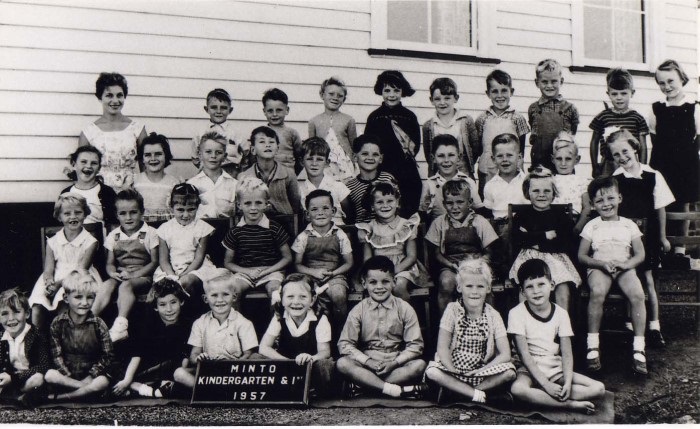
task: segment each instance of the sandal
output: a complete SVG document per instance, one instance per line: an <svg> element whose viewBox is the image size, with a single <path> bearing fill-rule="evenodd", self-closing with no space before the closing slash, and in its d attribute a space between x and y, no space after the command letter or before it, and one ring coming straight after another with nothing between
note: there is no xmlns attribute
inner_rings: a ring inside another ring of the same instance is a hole
<svg viewBox="0 0 700 429"><path fill-rule="evenodd" d="M169 398L172 396L172 392L175 385L176 384L172 381L168 380L162 382L160 387L156 389L153 390L153 397L157 397L155 392L160 392L162 398Z"/></svg>
<svg viewBox="0 0 700 429"><path fill-rule="evenodd" d="M402 387L401 398L422 399L428 392L430 388L427 383L418 383L420 384L413 385L411 390L407 391L403 389L406 387Z"/></svg>
<svg viewBox="0 0 700 429"><path fill-rule="evenodd" d="M595 372L600 371L602 367L601 361L600 358L600 352L599 348L591 348L587 349L587 354L593 351L594 351L598 352L598 356L597 356L593 358L588 358L586 359L588 371Z"/></svg>
<svg viewBox="0 0 700 429"><path fill-rule="evenodd" d="M641 351L635 350L633 353L633 363L632 368L635 373L643 375L647 375L648 373L647 365L646 361L639 360L635 356L639 354L646 357L645 351Z"/></svg>

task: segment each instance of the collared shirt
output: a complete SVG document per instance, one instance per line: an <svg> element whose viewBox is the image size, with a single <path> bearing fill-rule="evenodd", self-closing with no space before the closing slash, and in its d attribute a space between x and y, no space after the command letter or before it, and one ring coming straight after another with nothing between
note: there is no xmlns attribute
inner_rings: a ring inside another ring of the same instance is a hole
<svg viewBox="0 0 700 429"><path fill-rule="evenodd" d="M197 218L233 217L235 210L235 192L238 181L226 172L222 170L222 172L215 182L202 171L195 176L186 181L188 183L195 186L199 192L201 203L198 208L197 213Z"/></svg>
<svg viewBox="0 0 700 429"><path fill-rule="evenodd" d="M271 208L276 212L284 214L292 214L301 212L301 200L298 182L293 170L283 165L276 161L275 168L273 174L266 183L268 184ZM241 180L246 177L256 177L261 178L258 175L259 170L256 162L254 165L239 174L238 179Z"/></svg>
<svg viewBox="0 0 700 429"><path fill-rule="evenodd" d="M428 212L431 216L434 219L446 213L443 199L442 188L448 179L444 178L439 172L427 179L422 188L421 205L419 210ZM483 207L483 203L478 192L478 187L475 181L464 172L458 171L455 176L451 180L466 181L469 187L472 200L472 208L478 208Z"/></svg>
<svg viewBox="0 0 700 429"><path fill-rule="evenodd" d="M191 332L188 341L188 345L201 348L210 358L223 360L240 358L244 352L259 346L253 323L232 308L222 324L216 319L210 311L200 317L193 323Z"/></svg>
<svg viewBox="0 0 700 429"><path fill-rule="evenodd" d="M630 258L632 250L632 241L642 236L642 234L635 222L627 218L621 217L616 221L604 221L601 217L596 217L587 223L580 234L581 237L591 242L591 247L593 251L593 258L606 261L625 261Z"/></svg>
<svg viewBox="0 0 700 429"><path fill-rule="evenodd" d="M498 135L505 133L510 133L520 137L527 134L530 130L526 120L523 115L517 113L515 109L509 106L506 110L500 113L495 112L492 106L476 118L475 125L478 141L481 147L481 155L479 159L479 169L482 173L493 172L497 172L497 168L492 158L492 141Z"/></svg>
<svg viewBox="0 0 700 429"><path fill-rule="evenodd" d="M157 230L146 223L144 221L141 227L131 235L129 235L123 231L122 226L111 231L105 240L104 244L104 248L113 252L116 242L117 235L120 235L119 240L124 241L140 240L139 237L142 233L146 233L143 239L143 244L146 249L153 249L159 245L159 240Z"/></svg>
<svg viewBox="0 0 700 429"><path fill-rule="evenodd" d="M365 298L350 311L338 342L338 347L341 355L348 356L360 363L364 364L370 357L363 351L374 350L385 352L399 352L396 361L403 364L410 360L417 358L422 354L424 345L416 313L410 304L391 295L387 300L381 303L376 302L371 298Z"/></svg>
<svg viewBox="0 0 700 429"><path fill-rule="evenodd" d="M488 220L474 212L470 212L465 219L461 222L452 218L446 214L437 218L430 226L425 236L425 240L440 248L440 252L444 254L445 250L445 234L450 227L455 228L459 228L468 226L471 220L476 233L480 240L482 248L486 248L497 239L499 238Z"/></svg>
<svg viewBox="0 0 700 429"><path fill-rule="evenodd" d="M233 123L229 120L220 124L210 122L192 139L191 156L198 165L199 161L199 145L202 136L209 132L216 132L227 138L228 142L226 149L226 159L223 164L240 164L243 154L248 153L250 149L250 144L246 137L234 129Z"/></svg>
<svg viewBox="0 0 700 429"><path fill-rule="evenodd" d="M281 125L272 125L268 123L266 126L274 130L278 137L279 143L277 152L275 155L275 160L287 167L293 169L295 164L295 151L299 151L302 141L302 140L298 132L294 129L283 124Z"/></svg>
<svg viewBox="0 0 700 429"><path fill-rule="evenodd" d="M340 249L340 253L343 255L351 254L352 250L351 243L346 233L336 225L334 224L326 233L322 234L315 230L312 224L309 223L303 232L298 235L291 247L291 248L295 253L300 254L305 252L308 241L308 234L321 238L331 236L334 232L338 238Z"/></svg>
<svg viewBox="0 0 700 429"><path fill-rule="evenodd" d="M576 108L572 103L570 108L562 112L561 110L564 99L562 95L558 94L555 98L547 99L549 98L542 97L528 107L528 116L531 129L532 135L538 135L539 133L537 117L539 115L538 111L545 112L550 112L561 113L563 117L563 130L575 134L579 123L579 115Z"/></svg>
<svg viewBox="0 0 700 429"><path fill-rule="evenodd" d="M319 320L315 330L315 335L317 343L327 343L331 341L331 327L326 315L321 315L320 319L315 315L313 311L309 309L302 323L298 327L291 317L285 311L282 317L292 337L297 338L307 333L309 329L311 322ZM281 324L279 319L275 315L272 319L264 335L265 336L270 336L275 339L279 337L281 333ZM310 350L309 353L314 354Z"/></svg>
<svg viewBox="0 0 700 429"><path fill-rule="evenodd" d="M289 237L286 231L279 223L270 220L264 215L257 225L246 224L243 218L235 227L228 231L222 243L225 248L234 251L234 263L244 267L255 267L270 266L276 264L282 258L280 248L289 242Z"/></svg>
<svg viewBox="0 0 700 429"><path fill-rule="evenodd" d="M197 219L186 225L182 225L174 218L160 225L156 232L159 238L163 239L168 246L170 262L174 271L178 273L184 272L193 260L201 239L209 236L214 232L214 228L206 222L201 220Z"/></svg>
<svg viewBox="0 0 700 429"><path fill-rule="evenodd" d="M326 173L317 188L308 178L306 170L302 170L298 176L301 204L305 205L306 196L315 190L320 189L330 192L333 198L334 207L336 208L336 213L333 220L337 225L343 225L343 216L345 216L340 203L347 198L350 193L349 188L341 182L336 180Z"/></svg>
<svg viewBox="0 0 700 429"><path fill-rule="evenodd" d="M84 227L83 230L71 241L67 240L64 229L62 229L52 237L47 240L47 245L51 250L56 261L54 277L57 280L61 280L73 270L80 266L81 261L83 261L89 248L97 242L94 236L88 232Z"/></svg>
<svg viewBox="0 0 700 429"><path fill-rule="evenodd" d="M619 167L614 171L613 176L622 174L627 178L642 179L642 173L645 172L651 173L655 175L655 185L653 190L654 206L655 210L665 207L674 202L675 198L666 181L662 174L648 165L640 163L640 169L639 174L635 175L626 171L623 167Z"/></svg>
<svg viewBox="0 0 700 429"><path fill-rule="evenodd" d="M1 339L8 342L9 346L9 360L15 370L21 371L29 369L30 363L26 355L25 348L25 338L31 327L30 323L26 323L23 329L16 338L12 337L9 332L5 331Z"/></svg>
<svg viewBox="0 0 700 429"><path fill-rule="evenodd" d="M71 349L83 342L81 338L86 330L96 330L99 344L88 344L92 346L97 346L100 351L98 356L88 372L94 378L105 374L112 363L114 355L113 347L108 328L104 321L90 312L83 323L77 324L71 319L68 310L55 317L50 327L51 352L55 366L62 374L70 377L72 373L69 369L70 362L66 362L66 355L77 351ZM84 354L88 350L79 350Z"/></svg>
<svg viewBox="0 0 700 429"><path fill-rule="evenodd" d="M506 182L500 175L497 175L487 182L484 189L484 206L492 211L495 219L508 217L508 204L528 204L529 202L524 196L522 186L526 176L521 170L510 182Z"/></svg>
<svg viewBox="0 0 700 429"><path fill-rule="evenodd" d="M653 108L650 106L646 117L648 125L649 131L652 134L656 134L656 116L653 111ZM694 104L694 101L685 93L682 98L674 103L670 104L665 100L660 102L669 106L680 106L686 103ZM694 110L694 120L696 129L696 133L700 134L700 109L696 107Z"/></svg>
<svg viewBox="0 0 700 429"><path fill-rule="evenodd" d="M461 127L458 120L468 118L469 123L473 121L471 117L465 112L463 112L459 109L455 108L453 117L445 124L438 116L434 116L430 119L432 123L435 135L441 135L448 134L453 136L463 145L461 133Z"/></svg>

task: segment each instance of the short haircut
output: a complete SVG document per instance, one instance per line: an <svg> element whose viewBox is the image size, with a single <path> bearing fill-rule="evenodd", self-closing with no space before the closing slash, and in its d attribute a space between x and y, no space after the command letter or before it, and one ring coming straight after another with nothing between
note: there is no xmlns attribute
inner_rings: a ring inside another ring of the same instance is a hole
<svg viewBox="0 0 700 429"><path fill-rule="evenodd" d="M6 290L0 293L0 309L6 307L14 312L18 312L23 309L25 312L29 312L30 308L29 304L28 299L25 294L21 292L18 288L11 288L13 289Z"/></svg>
<svg viewBox="0 0 700 429"><path fill-rule="evenodd" d="M284 312L284 308L281 300L284 293L285 286L291 283L297 283L307 285L312 299L316 297L315 287L316 283L312 277L308 275L300 273L293 273L286 276L282 282L279 290L280 300L273 305L273 309L278 320L282 320ZM312 302L311 309L315 315L319 318L321 313L323 312L319 300L316 299Z"/></svg>
<svg viewBox="0 0 700 429"><path fill-rule="evenodd" d="M223 146L224 152L226 149L226 145L229 143L226 137L216 131L209 131L201 136L197 145L197 152L199 152L203 143L207 141L213 141Z"/></svg>
<svg viewBox="0 0 700 429"><path fill-rule="evenodd" d="M392 261L388 257L384 256L373 256L368 259L364 263L361 268L360 273L360 277L362 280L366 279L368 272L372 270L377 270L388 273L393 277L395 274L395 267Z"/></svg>
<svg viewBox="0 0 700 429"><path fill-rule="evenodd" d="M327 87L334 85L340 87L344 92L346 97L348 93L347 88L345 82L341 78L336 76L332 76L322 82L320 90L320 94L322 95Z"/></svg>
<svg viewBox="0 0 700 429"><path fill-rule="evenodd" d="M487 92L490 88L490 81L492 80L496 82L501 85L507 86L512 88L512 77L506 72L499 69L495 69L489 73L486 78L486 86Z"/></svg>
<svg viewBox="0 0 700 429"><path fill-rule="evenodd" d="M53 215L55 219L60 220L60 214L62 210L64 205L75 205L80 206L83 211L86 218L91 212L89 206L86 199L82 195L75 193L69 192L59 195L54 205Z"/></svg>
<svg viewBox="0 0 700 429"><path fill-rule="evenodd" d="M617 180L612 176L606 177L599 177L592 180L589 184L587 188L587 192L591 201L595 198L596 194L601 190L606 189L613 189L613 188L619 192L619 185Z"/></svg>
<svg viewBox="0 0 700 429"><path fill-rule="evenodd" d="M430 98L432 99L435 90L439 90L442 95L453 95L457 100L459 97L457 85L452 79L445 77L434 79L429 88L430 90Z"/></svg>
<svg viewBox="0 0 700 429"><path fill-rule="evenodd" d="M381 140L378 136L371 134L363 134L354 139L352 145L353 153L357 154L357 153L361 152L362 148L365 144L372 144L377 145L381 154L385 152Z"/></svg>
<svg viewBox="0 0 700 429"><path fill-rule="evenodd" d="M561 78L562 72L560 63L557 60L549 58L551 59L546 59L539 62L536 67L536 78L539 78L543 72L552 72L557 73Z"/></svg>
<svg viewBox="0 0 700 429"><path fill-rule="evenodd" d="M631 74L628 70L620 68L612 68L607 72L606 77L606 83L609 88L616 90L634 90L633 78Z"/></svg>
<svg viewBox="0 0 700 429"><path fill-rule="evenodd" d="M330 201L332 207L334 207L334 200L332 194L328 191L324 189L315 189L308 194L305 199L305 208L308 210L311 200L315 198L327 197Z"/></svg>
<svg viewBox="0 0 700 429"><path fill-rule="evenodd" d="M208 93L206 97L207 104L211 99L215 99L222 102L225 102L230 105L232 104L232 100L229 94L225 89L219 88L215 88Z"/></svg>
<svg viewBox="0 0 700 429"><path fill-rule="evenodd" d="M260 179L256 177L243 177L238 183L236 187L236 198L238 202L246 195L256 191L260 191L264 193L267 200L269 200L269 189L267 185Z"/></svg>
<svg viewBox="0 0 700 429"><path fill-rule="evenodd" d="M374 91L376 95L381 95L385 86L386 85L397 88L402 90L402 97L410 97L416 92L400 71L396 70L387 70L378 75L378 76L374 86Z"/></svg>
<svg viewBox="0 0 700 429"><path fill-rule="evenodd" d="M98 164L102 164L102 155L101 151L94 146L90 145L85 145L83 146L79 146L74 152L69 155L69 160L71 164L74 164L77 160L80 154L85 153L92 153L96 155L98 159Z"/></svg>
<svg viewBox="0 0 700 429"><path fill-rule="evenodd" d="M279 144L279 138L276 132L271 128L267 126L260 126L256 128L251 132L250 141L251 145L254 145L255 136L259 134L263 134L265 136L269 138L274 138L278 146Z"/></svg>
<svg viewBox="0 0 700 429"><path fill-rule="evenodd" d="M609 158L607 159L612 159L612 153L610 148L610 144L616 141L622 140L627 142L637 154L639 156L641 149L641 144L637 138L629 131L625 129L621 129L614 132L609 135L606 141L606 144L602 146L603 154Z"/></svg>
<svg viewBox="0 0 700 429"><path fill-rule="evenodd" d="M172 152L170 146L169 141L166 136L152 132L143 140L142 145L137 145L137 158L140 164L143 164L144 149L146 145L160 145L163 150L165 158L165 167L169 166L173 158Z"/></svg>
<svg viewBox="0 0 700 429"><path fill-rule="evenodd" d="M237 300L238 296L235 290L234 285L234 277L233 273L229 271L225 272L221 271L223 272L208 280L203 283L203 288L205 295L210 291L213 284L224 284L227 286L234 296L234 300Z"/></svg>
<svg viewBox="0 0 700 429"><path fill-rule="evenodd" d="M571 147L574 155L578 155L578 148L573 135L566 131L563 130L558 133L553 142L552 150L552 154L554 154L559 150L566 147Z"/></svg>
<svg viewBox="0 0 700 429"><path fill-rule="evenodd" d="M176 281L172 279L166 277L152 284L152 295L153 299L152 304L157 307L157 300L171 294L175 296L178 300L182 302L186 301L187 297L181 285Z"/></svg>
<svg viewBox="0 0 700 429"><path fill-rule="evenodd" d="M517 273L518 283L522 289L524 285L525 281L544 277L545 278L551 281L551 271L546 262L536 258L525 261L519 268Z"/></svg>
<svg viewBox="0 0 700 429"><path fill-rule="evenodd" d="M676 71L681 79L683 87L689 82L689 77L677 61L671 59L667 59L658 66L657 71Z"/></svg>
<svg viewBox="0 0 700 429"><path fill-rule="evenodd" d="M302 142L299 151L299 155L301 159L308 155L313 156L323 156L326 160L329 159L330 151L330 147L326 140L320 137L310 137Z"/></svg>
<svg viewBox="0 0 700 429"><path fill-rule="evenodd" d="M481 275L486 281L490 288L493 280L493 273L486 259L482 257L471 259L466 259L460 262L458 266L456 279L459 286L463 286L467 275Z"/></svg>
<svg viewBox="0 0 700 429"><path fill-rule="evenodd" d="M78 269L73 271L63 279L62 284L66 296L71 293L78 292L78 293L95 294L97 293L99 287L95 278L86 270L82 269Z"/></svg>
<svg viewBox="0 0 700 429"><path fill-rule="evenodd" d="M170 199L170 207L174 207L176 204L187 205L193 204L197 206L202 202L199 195L199 191L194 185L187 183L181 183L174 186L171 192Z"/></svg>
<svg viewBox="0 0 700 429"><path fill-rule="evenodd" d="M398 187L392 183L383 181L377 181L371 188L369 193L372 203L374 200L374 196L377 192L383 195L394 195L400 203L401 199L400 191Z"/></svg>
<svg viewBox="0 0 700 429"><path fill-rule="evenodd" d="M262 103L264 107L268 100L281 101L283 104L288 105L288 98L287 94L283 91L277 88L271 88L264 92L262 99Z"/></svg>
<svg viewBox="0 0 700 429"><path fill-rule="evenodd" d="M453 135L449 134L441 134L433 137L431 152L434 156L439 146L451 146L456 148L458 153L460 152L460 146L458 140Z"/></svg>
<svg viewBox="0 0 700 429"><path fill-rule="evenodd" d="M112 86L120 86L124 93L124 97L127 97L128 93L128 87L126 79L123 75L115 72L108 73L103 71L99 76L96 81L95 88L95 96L99 99L101 99L104 92L107 87Z"/></svg>
<svg viewBox="0 0 700 429"><path fill-rule="evenodd" d="M115 201L136 201L140 211L142 214L145 210L144 200L143 197L139 192L132 188L128 188L120 191L116 196Z"/></svg>
<svg viewBox="0 0 700 429"><path fill-rule="evenodd" d="M515 144L520 153L520 142L517 136L513 134L509 133L498 134L491 142L492 149L492 153L495 154L497 145L505 144Z"/></svg>
<svg viewBox="0 0 700 429"><path fill-rule="evenodd" d="M542 179L546 179L550 182L554 197L558 196L558 191L556 186L554 182L554 178L552 172L547 168L544 167L540 168L534 168L526 177L523 182L522 187L523 194L526 199L530 200L529 196L529 192L532 180Z"/></svg>
<svg viewBox="0 0 700 429"><path fill-rule="evenodd" d="M460 195L466 191L467 198L471 200L472 198L471 193L471 189L469 185L466 180L449 180L442 186L442 190L443 200L449 195L456 196Z"/></svg>

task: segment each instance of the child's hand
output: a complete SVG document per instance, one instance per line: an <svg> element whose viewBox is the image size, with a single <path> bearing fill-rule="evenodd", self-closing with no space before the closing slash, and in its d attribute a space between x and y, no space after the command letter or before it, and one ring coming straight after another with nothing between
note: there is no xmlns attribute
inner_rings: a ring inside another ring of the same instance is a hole
<svg viewBox="0 0 700 429"><path fill-rule="evenodd" d="M671 249L671 245L669 241L666 237L662 237L661 240L661 244L663 252L669 252Z"/></svg>
<svg viewBox="0 0 700 429"><path fill-rule="evenodd" d="M561 400L561 394L562 386L559 385L555 383L547 381L548 382L545 382L543 386L542 386L547 394L552 397L558 400Z"/></svg>
<svg viewBox="0 0 700 429"><path fill-rule="evenodd" d="M375 373L379 371L383 368L383 364L376 360L369 358L365 363L365 367L375 372Z"/></svg>
<svg viewBox="0 0 700 429"><path fill-rule="evenodd" d="M557 237L556 231L552 230L545 232L545 236L547 240L552 240Z"/></svg>
<svg viewBox="0 0 700 429"><path fill-rule="evenodd" d="M118 281L123 281L125 280L120 272L112 272L108 273L110 277L111 278Z"/></svg>
<svg viewBox="0 0 700 429"><path fill-rule="evenodd" d="M565 401L569 399L571 392L572 385L572 381L568 381L566 382L565 382L561 389L561 392L559 398L560 401Z"/></svg>
<svg viewBox="0 0 700 429"><path fill-rule="evenodd" d="M11 377L8 373L4 372L0 374L0 387L3 387L9 385L11 381Z"/></svg>
<svg viewBox="0 0 700 429"><path fill-rule="evenodd" d="M205 353L201 353L196 357L195 362L200 362L212 359Z"/></svg>
<svg viewBox="0 0 700 429"><path fill-rule="evenodd" d="M299 365L304 365L308 363L309 362L313 362L314 360L313 356L307 353L302 353L298 355L297 355L295 359L295 362Z"/></svg>
<svg viewBox="0 0 700 429"><path fill-rule="evenodd" d="M394 371L399 365L397 361L396 360L392 360L383 364L381 370L380 370L375 373L379 376L387 375Z"/></svg>
<svg viewBox="0 0 700 429"><path fill-rule="evenodd" d="M318 280L322 280L326 275L328 271L322 268L315 268L317 269L312 269L311 268L310 273L312 277Z"/></svg>
<svg viewBox="0 0 700 429"><path fill-rule="evenodd" d="M54 278L53 274L44 273L43 276L44 282L47 288L47 289L55 284Z"/></svg>
<svg viewBox="0 0 700 429"><path fill-rule="evenodd" d="M612 276L616 275L617 271L617 267L616 267L615 263L611 262L607 262L606 264L605 262L605 270Z"/></svg>
<svg viewBox="0 0 700 429"><path fill-rule="evenodd" d="M113 393L118 396L121 396L125 394L128 390L131 383L131 381L124 379L115 384L113 388Z"/></svg>

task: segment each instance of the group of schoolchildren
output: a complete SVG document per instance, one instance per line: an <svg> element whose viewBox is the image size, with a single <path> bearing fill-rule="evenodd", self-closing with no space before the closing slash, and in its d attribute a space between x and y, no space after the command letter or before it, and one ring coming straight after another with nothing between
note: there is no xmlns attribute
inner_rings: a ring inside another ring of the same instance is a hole
<svg viewBox="0 0 700 429"><path fill-rule="evenodd" d="M390 70L379 74L374 90L384 103L369 115L364 135L357 136L354 118L339 111L348 94L344 81L334 76L321 84L324 111L310 120L307 140L285 124L289 100L283 91L272 88L262 96L267 125L255 128L246 140L227 119L233 110L230 95L220 88L208 93L205 109L211 121L192 141L192 160L199 172L184 183L164 171L173 158L168 140L121 114L128 89L123 75L104 73L97 80L95 96L102 102L103 115L81 133L79 148L70 156L72 184L57 199L53 215L64 227L46 242L45 267L28 300L16 288L0 293L0 322L4 330L0 344L0 397L14 396L21 404L130 395L166 398L193 386L196 363L209 359L291 358L301 365L312 361L312 385L317 396L332 395L344 377L348 396L371 390L393 397L423 397L431 382L479 403L510 395L533 404L594 412L592 400L605 394L603 383L573 371L572 330L568 312L572 290L585 280L590 288L586 365L592 373L601 369L599 333L605 297L615 283L629 299L633 340L632 369L646 375L645 334L649 318L649 341L663 346L652 274L663 251L669 251L664 209L674 202L681 211L697 199L699 113L682 91L689 78L675 61L665 61L655 74L666 101L655 103L648 122L628 105L634 91L631 73L615 68L606 75L611 105L592 120L593 181L575 172L580 157L574 137L579 123L577 109L559 93L563 81L560 64L548 58L537 65L535 82L543 96L529 107L527 120L509 105L513 89L509 74L496 69L486 77L486 93L493 104L475 120L455 107L460 95L450 78L437 78L429 88L436 115L420 126L415 115L400 102L415 92L401 72ZM435 284L441 317L434 361L423 361L424 341L416 313L409 303L411 290ZM253 324L238 311L248 289L266 290L275 313L260 342ZM237 218L221 243L225 250L223 267L216 267L206 252L213 228L204 218ZM493 282L519 286L521 303L500 312L490 305ZM92 222L106 229L106 280L91 264L100 244L83 226ZM303 213L308 224L295 238L274 216ZM418 258L418 228L426 224L424 239L434 260L430 272ZM423 184L415 160L422 143L431 172ZM353 244L346 225L354 225L364 261L353 260ZM348 294L357 286L368 295L348 312ZM110 329L99 316L116 301L117 315ZM144 296L153 310L135 319L136 300ZM532 148L529 175L522 170L527 133ZM504 259L504 244L510 242L520 249L513 262ZM646 135L650 133L654 148L650 166L646 164ZM508 204L530 205L514 214L509 230ZM627 218L647 219L645 243L636 223ZM520 364L514 367L508 333L513 336ZM572 204L572 214L558 209L556 204ZM647 318L644 291L649 294L651 314Z"/></svg>

